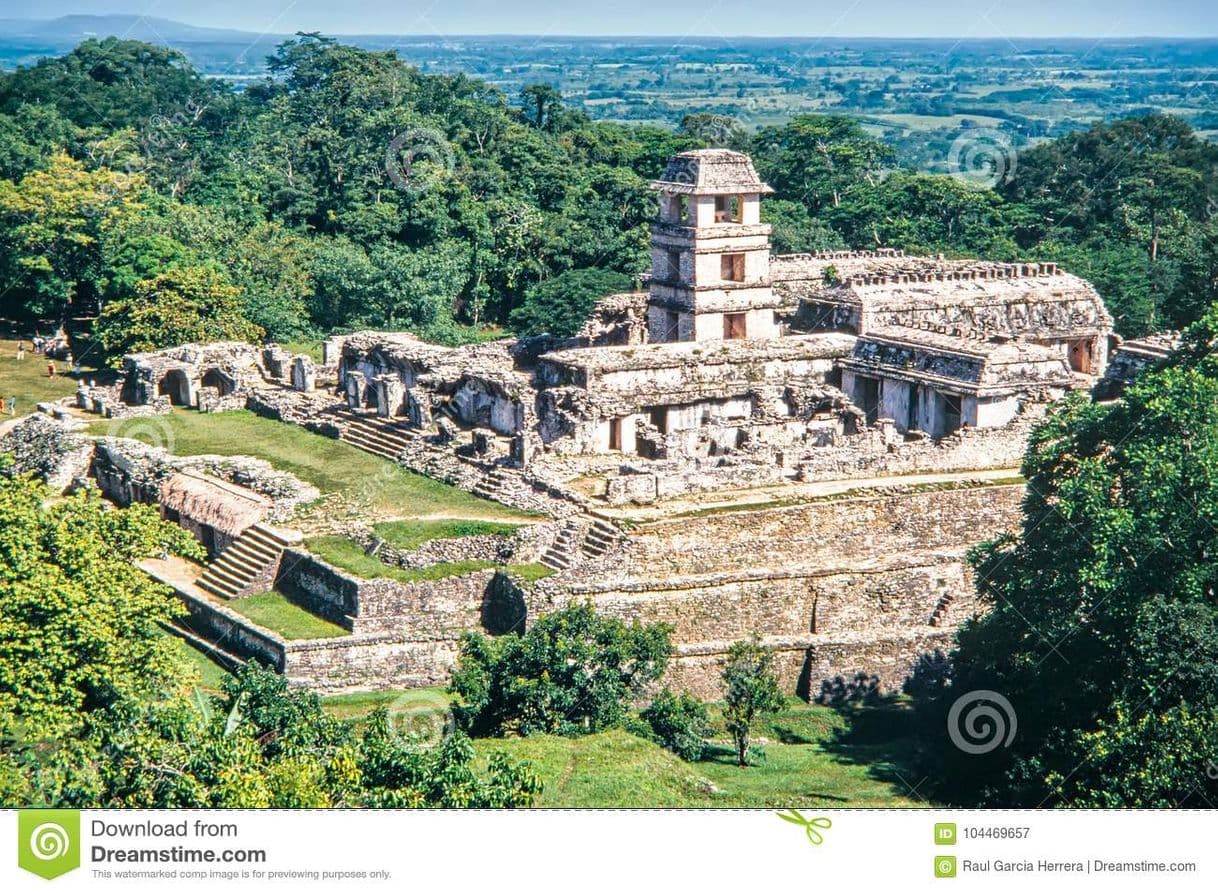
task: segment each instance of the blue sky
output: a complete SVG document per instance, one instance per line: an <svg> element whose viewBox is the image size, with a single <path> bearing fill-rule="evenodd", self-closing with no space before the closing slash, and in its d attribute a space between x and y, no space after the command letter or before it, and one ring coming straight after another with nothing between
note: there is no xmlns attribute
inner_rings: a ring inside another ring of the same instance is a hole
<svg viewBox="0 0 1218 893"><path fill-rule="evenodd" d="M331 33L460 34L483 33L549 34L781 36L933 36L972 37L1085 36L1103 38L1138 36L1218 36L1218 4L1211 0L1153 3L1146 0L807 0L626 0L513 2L509 0L195 0L0 0L0 17L48 18L71 13L135 13L204 25L281 33L315 29Z"/></svg>

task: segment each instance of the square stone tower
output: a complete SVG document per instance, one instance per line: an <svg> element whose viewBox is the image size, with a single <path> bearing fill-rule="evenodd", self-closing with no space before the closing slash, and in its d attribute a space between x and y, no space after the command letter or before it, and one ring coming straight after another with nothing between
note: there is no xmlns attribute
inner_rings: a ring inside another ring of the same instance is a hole
<svg viewBox="0 0 1218 893"><path fill-rule="evenodd" d="M773 311L781 304L771 287L769 225L760 222L760 196L774 191L760 180L748 155L724 149L704 149L680 153L670 160L661 179L651 184L660 196L660 215L652 227L652 273L648 312L649 339L653 342L775 338L780 334Z"/></svg>

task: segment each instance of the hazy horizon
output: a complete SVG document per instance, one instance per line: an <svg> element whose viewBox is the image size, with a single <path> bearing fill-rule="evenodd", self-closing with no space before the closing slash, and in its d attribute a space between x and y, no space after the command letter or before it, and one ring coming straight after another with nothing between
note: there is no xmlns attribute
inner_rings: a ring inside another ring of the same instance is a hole
<svg viewBox="0 0 1218 893"><path fill-rule="evenodd" d="M116 7L115 0L43 0L37 5L0 0L0 17L44 21L70 15L132 15L147 19L167 19L197 27L231 29L263 34L282 34L314 30L337 36L379 35L428 37L471 36L630 38L641 37L679 37L685 39L784 38L794 40L883 39L1088 39L1100 41L1142 39L1206 39L1218 36L1218 6L1193 0L1149 6L1143 2L1086 0L1068 6L1049 0L1026 0L1016 3L947 0L913 5L895 0L839 0L835 2L792 3L787 0L757 0L750 2L675 0L659 5L636 0L596 3L525 3L488 0L427 0L413 3L384 0L354 0L338 8L320 0L218 0L203 5L185 0L146 0L129 8Z"/></svg>

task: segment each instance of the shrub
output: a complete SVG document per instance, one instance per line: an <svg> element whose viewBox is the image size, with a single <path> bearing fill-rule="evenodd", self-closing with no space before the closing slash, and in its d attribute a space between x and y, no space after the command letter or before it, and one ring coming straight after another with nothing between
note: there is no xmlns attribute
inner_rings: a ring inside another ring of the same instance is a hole
<svg viewBox="0 0 1218 893"><path fill-rule="evenodd" d="M640 715L649 728L655 741L687 761L700 760L706 748L705 736L709 733L709 717L706 705L687 693L675 694L666 687Z"/></svg>
<svg viewBox="0 0 1218 893"><path fill-rule="evenodd" d="M458 724L478 735L547 733L578 735L621 726L627 717L629 702L663 674L672 651L669 627L663 624L626 624L618 620L598 617L591 605L575 605L542 617L523 637L513 633L493 639L477 633L465 633L450 689L461 701L453 707Z"/></svg>

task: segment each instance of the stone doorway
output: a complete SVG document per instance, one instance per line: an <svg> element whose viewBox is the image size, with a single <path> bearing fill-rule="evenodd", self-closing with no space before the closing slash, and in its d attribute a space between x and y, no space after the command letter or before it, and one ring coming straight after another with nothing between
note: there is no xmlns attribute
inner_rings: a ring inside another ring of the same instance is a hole
<svg viewBox="0 0 1218 893"><path fill-rule="evenodd" d="M1069 342L1069 365L1072 371L1084 374L1092 374L1093 358L1093 339L1080 339Z"/></svg>

